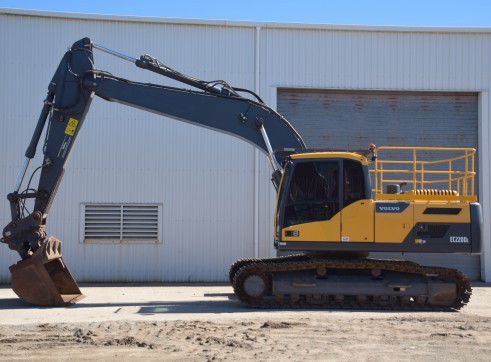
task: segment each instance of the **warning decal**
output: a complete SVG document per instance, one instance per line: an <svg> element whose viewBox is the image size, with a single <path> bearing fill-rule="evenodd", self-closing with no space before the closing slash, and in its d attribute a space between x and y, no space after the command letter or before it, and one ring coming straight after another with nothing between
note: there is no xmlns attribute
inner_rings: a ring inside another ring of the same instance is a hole
<svg viewBox="0 0 491 362"><path fill-rule="evenodd" d="M71 136L73 136L75 132L78 125L79 121L73 118L70 118L68 122L67 126L65 130L65 134Z"/></svg>

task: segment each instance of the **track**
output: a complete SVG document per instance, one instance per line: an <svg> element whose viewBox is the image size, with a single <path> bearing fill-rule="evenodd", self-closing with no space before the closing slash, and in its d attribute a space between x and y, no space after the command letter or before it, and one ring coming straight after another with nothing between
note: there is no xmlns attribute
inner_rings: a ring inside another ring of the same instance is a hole
<svg viewBox="0 0 491 362"><path fill-rule="evenodd" d="M263 263L276 263L274 264L288 262L306 261L310 260L308 256L303 254L298 254L296 255L283 256L272 258L256 259L250 258L240 259L234 262L229 271L229 282L233 285L234 278L237 272L243 267L247 265L251 265L256 263L259 261Z"/></svg>
<svg viewBox="0 0 491 362"><path fill-rule="evenodd" d="M261 308L343 309L380 310L447 311L455 311L466 305L469 301L472 291L468 278L462 273L454 269L422 266L413 262L393 260L382 260L366 258L351 258L347 259L331 258L310 258L304 255L269 259L251 259L241 260L232 266L230 273L235 293L241 301L252 307ZM450 300L447 294L442 301L430 293L433 285L439 286L444 285L443 295L450 289L452 295ZM290 292L278 292L281 282ZM386 288L388 292L380 292L381 286ZM358 290L355 285L362 285ZM349 287L350 283L356 287ZM373 292L369 288L375 287ZM392 288L393 284L398 288Z"/></svg>

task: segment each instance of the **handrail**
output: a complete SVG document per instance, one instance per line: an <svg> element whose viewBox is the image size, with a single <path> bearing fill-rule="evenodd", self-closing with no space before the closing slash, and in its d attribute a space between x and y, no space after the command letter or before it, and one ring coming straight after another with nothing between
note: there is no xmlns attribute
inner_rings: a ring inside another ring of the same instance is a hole
<svg viewBox="0 0 491 362"><path fill-rule="evenodd" d="M475 165L474 158L476 150L471 148L408 147L382 146L377 149L376 158L372 172L374 176L373 191L377 199L389 198L394 199L408 199L409 195L414 195L414 199L441 199L441 197L434 197L433 193L438 196L438 192L431 193L418 191L428 189L429 184L437 190L449 190L441 195L450 195L448 199L467 200L477 200L475 193ZM399 194L384 192L384 188L391 184L400 184L407 183L406 189L412 187L411 191L403 191Z"/></svg>

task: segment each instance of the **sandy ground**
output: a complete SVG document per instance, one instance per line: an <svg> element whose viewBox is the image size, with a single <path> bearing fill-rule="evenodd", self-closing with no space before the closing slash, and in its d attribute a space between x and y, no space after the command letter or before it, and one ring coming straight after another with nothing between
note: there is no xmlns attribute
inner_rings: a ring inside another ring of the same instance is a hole
<svg viewBox="0 0 491 362"><path fill-rule="evenodd" d="M245 307L233 297L231 287L216 285L157 286L121 285L81 285L87 297L74 306L62 308L42 308L30 306L19 300L8 286L0 287L0 360L40 360L61 361L78 360L141 361L145 360L186 361L430 361L491 361L491 284L476 283L470 304L458 312L373 312L351 311L296 311L256 310Z"/></svg>

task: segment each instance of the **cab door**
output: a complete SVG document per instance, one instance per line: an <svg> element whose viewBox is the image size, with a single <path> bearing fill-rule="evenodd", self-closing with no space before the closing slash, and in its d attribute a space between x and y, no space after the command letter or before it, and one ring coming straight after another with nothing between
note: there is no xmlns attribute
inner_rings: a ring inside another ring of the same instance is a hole
<svg viewBox="0 0 491 362"><path fill-rule="evenodd" d="M374 242L374 202L370 199L366 199L367 192L366 191L367 186L366 177L362 165L358 162L351 160L343 160L343 168L341 184L342 189L341 233L340 242Z"/></svg>
<svg viewBox="0 0 491 362"><path fill-rule="evenodd" d="M339 242L340 238L340 186L339 188L341 163L340 159L317 159L315 160L296 160L292 166L292 173L285 193L281 198L282 220L281 241L286 242Z"/></svg>

